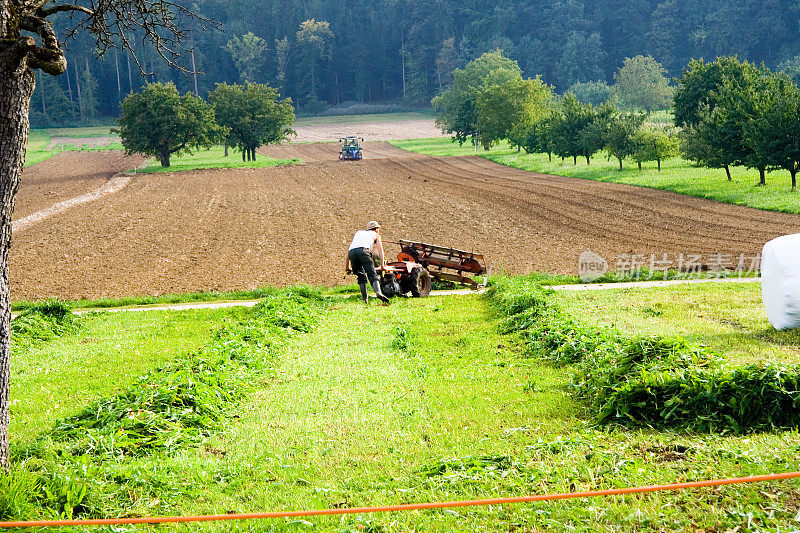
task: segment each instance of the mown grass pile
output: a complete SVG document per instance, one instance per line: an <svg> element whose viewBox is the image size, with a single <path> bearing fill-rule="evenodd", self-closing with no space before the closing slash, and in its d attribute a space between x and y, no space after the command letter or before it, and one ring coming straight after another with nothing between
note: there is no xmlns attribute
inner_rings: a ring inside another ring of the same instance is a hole
<svg viewBox="0 0 800 533"><path fill-rule="evenodd" d="M678 428L697 431L744 432L800 427L800 368L772 365L728 366L720 355L705 347L692 344L681 338L647 337L629 337L613 328L602 328L580 324L554 303L550 297L551 291L529 278L500 278L493 283L488 294L502 318L501 331L519 334L529 355L545 359L556 365L574 365L573 391L590 409L597 422L603 424L618 424L630 427Z"/></svg>
<svg viewBox="0 0 800 533"><path fill-rule="evenodd" d="M272 292L240 322L221 328L204 348L185 355L142 376L136 384L118 395L92 403L75 416L57 422L53 430L22 447L12 450L12 471L0 477L0 519L27 519L80 516L93 517L132 512L138 501L154 490L163 498L172 495L186 496L192 481L174 473L143 467L136 458L171 457L186 449L199 446L209 437L224 428L238 403L251 391L258 375L270 368L286 340L293 335L310 331L318 319L322 306L322 297L318 291L302 287Z"/></svg>
<svg viewBox="0 0 800 533"><path fill-rule="evenodd" d="M77 317L71 311L70 307L64 303L57 300L48 300L42 303L32 305L11 321L12 342L16 349L24 349L41 342L46 342L66 333L75 331L78 327Z"/></svg>

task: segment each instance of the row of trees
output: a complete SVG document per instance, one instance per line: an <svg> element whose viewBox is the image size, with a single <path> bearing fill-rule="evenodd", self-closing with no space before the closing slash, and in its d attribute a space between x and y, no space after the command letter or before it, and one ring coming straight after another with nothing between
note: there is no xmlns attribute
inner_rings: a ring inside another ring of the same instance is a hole
<svg viewBox="0 0 800 533"><path fill-rule="evenodd" d="M594 105L569 92L561 98L539 78L523 79L521 70L515 62L496 51L485 54L454 73L453 87L432 100L439 126L461 143L469 139L487 149L503 139L528 152L554 154L563 158L585 158L588 164L596 153L604 149L622 165L628 157L639 163L656 160L660 171L662 161L681 153L687 159L712 168L724 168L731 180L730 167L738 165L759 170L759 184L765 184L766 172L777 169L789 170L794 190L800 162L800 89L789 76L730 57L719 58L711 64L695 59L685 69L671 98L675 114L675 128L657 126L647 121L647 114L622 113L609 103ZM633 71L646 72L651 57L627 66L637 66L619 76L638 79L638 92L641 108L648 101L674 91L658 79L659 70L649 69L653 76L632 76Z"/></svg>
<svg viewBox="0 0 800 533"><path fill-rule="evenodd" d="M594 106L590 103L582 103L573 94L568 94L546 117L525 129L522 137L509 139L511 144L522 148L529 153L547 153L551 160L553 153L562 159L571 158L575 164L578 157L584 157L588 166L593 156L602 150L606 150L610 157L618 159L621 171L625 159L630 158L637 162L640 171L644 162L656 161L660 172L661 162L679 154L679 139L673 130L645 123L646 115L619 112L609 104Z"/></svg>
<svg viewBox="0 0 800 533"><path fill-rule="evenodd" d="M220 84L209 94L209 103L191 93L181 95L174 84L153 83L145 86L141 92L132 94L124 99L118 131L127 154L138 153L158 157L163 167L170 167L170 156L218 144L229 146L237 147L242 153L243 160L256 160L256 148L265 144L277 143L293 133L294 109L289 98L280 100L277 90L267 85L248 83L241 85Z"/></svg>
<svg viewBox="0 0 800 533"><path fill-rule="evenodd" d="M487 51L500 48L520 66L526 78L537 75L561 93L578 84L593 84L606 91L624 60L641 54L654 57L667 70L667 76L677 76L691 58L734 55L800 75L800 43L796 38L796 28L800 26L800 7L792 0L627 0L507 0L502 6L489 2L442 0L427 3L399 0L364 3L355 8L336 2L302 2L298 0L196 0L190 3L196 11L221 23L219 28L202 27L194 20L184 25L194 50L191 62L201 74L187 78L161 64L154 47L129 30L128 37L149 76L142 80L129 53L111 50L101 58L94 58L93 43L82 34L68 41L70 68L56 81L62 95L41 85L33 99L34 120L58 120L57 107L80 119L82 107L85 120L93 115L118 116L119 104L127 93L139 91L145 82L174 82L180 90L205 96L220 82L269 83L305 111L348 102L403 102L407 105L423 104L450 85L453 71ZM54 14L57 32L63 36L74 23L67 14ZM98 99L95 107L85 105L91 95ZM82 82L84 76L94 81L96 88ZM62 105L65 99L71 102L71 110Z"/></svg>
<svg viewBox="0 0 800 533"><path fill-rule="evenodd" d="M674 102L675 124L683 128L685 152L688 158L711 168L724 168L730 181L730 167L739 165L759 171L759 185L766 185L766 172L783 168L790 173L793 191L797 186L797 175L800 163L800 91L792 79L784 74L775 74L765 67L741 61L734 57L722 57L711 63L694 60L687 66L676 88Z"/></svg>

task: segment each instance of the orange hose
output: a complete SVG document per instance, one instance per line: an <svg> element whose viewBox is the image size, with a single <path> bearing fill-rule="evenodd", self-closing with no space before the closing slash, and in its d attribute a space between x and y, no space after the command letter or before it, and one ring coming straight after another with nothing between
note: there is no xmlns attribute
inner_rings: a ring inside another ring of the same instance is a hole
<svg viewBox="0 0 800 533"><path fill-rule="evenodd" d="M673 491L685 489L800 478L800 472L788 473L681 483L673 484L581 492L474 500L393 505L377 507L341 508L315 510L216 515L131 518L109 519L61 520L0 522L0 528L108 525L172 523L219 521L329 515L362 514L384 512L399 512L413 510L476 506L499 505L529 502L584 498L621 495L662 491Z"/></svg>

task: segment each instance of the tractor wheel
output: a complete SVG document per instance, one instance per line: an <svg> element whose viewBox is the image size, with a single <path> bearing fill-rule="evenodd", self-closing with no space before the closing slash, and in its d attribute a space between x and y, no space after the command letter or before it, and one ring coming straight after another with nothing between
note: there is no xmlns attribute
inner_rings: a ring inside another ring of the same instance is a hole
<svg viewBox="0 0 800 533"><path fill-rule="evenodd" d="M427 269L423 267L418 267L413 269L407 279L407 283L406 287L413 297L425 297L429 295L432 285L431 277Z"/></svg>

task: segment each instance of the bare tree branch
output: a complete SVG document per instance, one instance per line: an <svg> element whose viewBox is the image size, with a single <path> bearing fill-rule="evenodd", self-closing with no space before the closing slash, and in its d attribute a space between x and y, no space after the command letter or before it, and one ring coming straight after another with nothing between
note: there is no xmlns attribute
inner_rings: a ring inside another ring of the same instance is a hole
<svg viewBox="0 0 800 533"><path fill-rule="evenodd" d="M36 9L37 16L43 17L47 17L56 13L63 12L81 12L91 16L95 13L90 9L82 6L71 4L62 4L47 8L41 7Z"/></svg>
<svg viewBox="0 0 800 533"><path fill-rule="evenodd" d="M25 16L20 19L20 28L37 34L41 37L41 46L31 45L29 41L28 60L28 66L36 69L40 69L49 74L54 75L58 75L64 72L67 66L66 60L61 45L51 24L46 19L32 16Z"/></svg>

